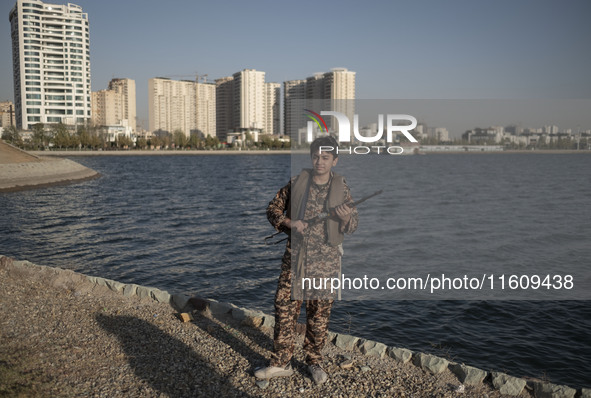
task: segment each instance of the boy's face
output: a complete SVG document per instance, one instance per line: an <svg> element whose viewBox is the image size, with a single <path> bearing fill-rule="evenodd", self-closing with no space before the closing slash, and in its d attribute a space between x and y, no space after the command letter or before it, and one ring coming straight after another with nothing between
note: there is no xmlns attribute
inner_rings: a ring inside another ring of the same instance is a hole
<svg viewBox="0 0 591 398"><path fill-rule="evenodd" d="M334 157L332 153L328 152L315 152L312 156L312 162L315 176L324 176L328 175L331 171L332 167L336 166L338 159Z"/></svg>

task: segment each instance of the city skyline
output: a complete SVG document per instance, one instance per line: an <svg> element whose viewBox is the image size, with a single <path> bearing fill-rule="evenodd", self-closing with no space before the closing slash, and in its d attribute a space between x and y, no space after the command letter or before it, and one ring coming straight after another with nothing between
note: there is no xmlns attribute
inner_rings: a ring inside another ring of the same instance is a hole
<svg viewBox="0 0 591 398"><path fill-rule="evenodd" d="M295 7L267 2L232 3L232 13L225 12L224 5L200 5L184 2L176 4L179 11L162 20L161 4L150 1L97 2L73 1L89 14L92 91L104 89L113 77L128 78L137 81L137 111L139 125L148 128L148 79L163 76L173 79L194 79L195 75L209 75L209 82L247 68L266 71L266 81L281 83L342 66L357 72L357 98L371 99L408 98L576 98L591 99L591 82L586 71L590 56L586 43L591 34L591 28L585 19L591 9L591 5L583 1L570 1L567 7L557 2L500 2L474 5L470 1L441 4L435 2L399 3L376 2L369 5L352 3L326 4L300 3ZM0 100L14 100L11 57L3 57L0 84ZM4 1L0 10L4 15L0 48L5 54L11 54L8 14L16 2ZM304 21L317 29L303 29L298 21ZM543 125L549 122L523 121L528 125ZM441 123L427 120L430 125Z"/></svg>

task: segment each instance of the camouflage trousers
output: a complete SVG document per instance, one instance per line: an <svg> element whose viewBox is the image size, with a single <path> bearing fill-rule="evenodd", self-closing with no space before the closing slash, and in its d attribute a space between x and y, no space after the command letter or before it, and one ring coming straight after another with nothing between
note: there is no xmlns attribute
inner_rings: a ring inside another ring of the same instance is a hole
<svg viewBox="0 0 591 398"><path fill-rule="evenodd" d="M291 259L291 252L288 247L283 257L282 269L279 279L275 299L274 351L270 362L271 366L284 367L291 360L294 351L296 335L296 326L304 300L292 300L291 295L292 280ZM334 300L324 299L326 300L306 300L306 329L304 345L304 350L306 354L306 361L308 365L319 364L322 360L321 351L326 343L330 314Z"/></svg>

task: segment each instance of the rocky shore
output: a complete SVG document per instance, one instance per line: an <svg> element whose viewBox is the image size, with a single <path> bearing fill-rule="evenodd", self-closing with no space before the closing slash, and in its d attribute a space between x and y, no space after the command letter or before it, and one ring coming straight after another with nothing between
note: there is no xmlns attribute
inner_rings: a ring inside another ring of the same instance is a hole
<svg viewBox="0 0 591 398"><path fill-rule="evenodd" d="M95 171L68 159L42 157L25 152L0 141L0 192L9 192L67 183L78 182L98 177L100 174Z"/></svg>
<svg viewBox="0 0 591 398"><path fill-rule="evenodd" d="M444 359L349 336L332 334L325 350L325 366L330 379L322 386L315 386L306 371L300 335L293 363L296 373L293 377L260 381L253 377L254 368L266 364L272 347L272 316L215 301L170 294L161 290L81 275L70 271L41 266L0 256L0 396L63 397L277 397L292 396L315 397L484 397L520 396L557 397L591 396L589 390L576 391L565 387L515 378L501 373L489 373Z"/></svg>

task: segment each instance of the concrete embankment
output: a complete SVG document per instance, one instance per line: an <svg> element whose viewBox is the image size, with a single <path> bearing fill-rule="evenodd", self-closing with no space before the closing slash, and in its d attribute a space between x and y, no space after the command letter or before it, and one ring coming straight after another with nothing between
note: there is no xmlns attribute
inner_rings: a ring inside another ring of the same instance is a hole
<svg viewBox="0 0 591 398"><path fill-rule="evenodd" d="M339 396L494 397L508 396L535 397L591 397L591 389L574 389L537 380L518 378L499 372L489 372L442 358L340 333L330 333L325 352L325 366L331 378L324 386L314 386L307 375L301 345L304 336L299 336L294 361L296 375L291 378L257 381L252 375L253 367L266 364L272 344L273 316L214 300L169 293L159 289L95 277L0 256L0 328L3 342L0 346L0 368L7 366L17 381L19 375L43 375L40 384L33 386L43 392L60 390L63 396L76 395L87 388L112 396L134 395L159 396L163 393L172 396L239 396ZM174 315L186 314L188 322L183 322ZM61 359L68 370L60 369Z"/></svg>
<svg viewBox="0 0 591 398"><path fill-rule="evenodd" d="M90 179L96 178L101 175L95 171L73 161L68 159L39 157L20 150L5 143L0 141L0 192L9 192L84 181Z"/></svg>

